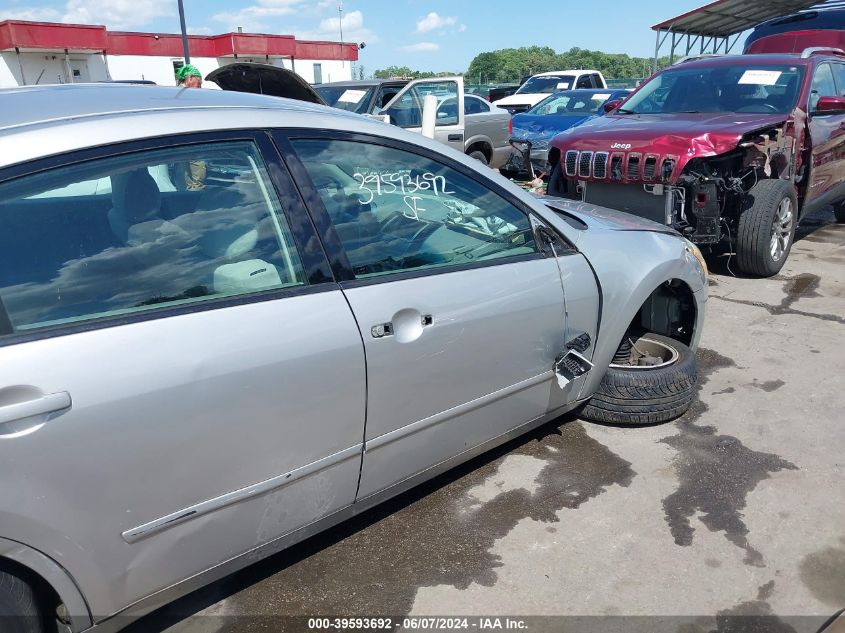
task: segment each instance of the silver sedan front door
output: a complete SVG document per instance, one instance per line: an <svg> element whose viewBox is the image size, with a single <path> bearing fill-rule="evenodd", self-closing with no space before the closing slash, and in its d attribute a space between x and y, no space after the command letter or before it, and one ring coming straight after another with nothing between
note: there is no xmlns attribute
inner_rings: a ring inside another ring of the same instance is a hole
<svg viewBox="0 0 845 633"><path fill-rule="evenodd" d="M565 310L558 262L542 254L526 210L462 169L407 150L370 143L325 138L292 140L292 145L316 188L323 206L343 244L354 279L342 285L362 331L367 358L368 388L366 440L359 499L371 495L544 415L553 406L567 400L554 378L553 366L565 343Z"/></svg>

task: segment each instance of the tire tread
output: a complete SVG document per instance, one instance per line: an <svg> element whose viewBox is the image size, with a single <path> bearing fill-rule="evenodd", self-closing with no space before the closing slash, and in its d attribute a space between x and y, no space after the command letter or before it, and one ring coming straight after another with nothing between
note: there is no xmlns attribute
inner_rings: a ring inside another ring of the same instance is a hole
<svg viewBox="0 0 845 633"><path fill-rule="evenodd" d="M789 181L777 179L768 179L759 181L748 193L738 222L736 252L739 269L745 273L762 277L768 277L778 273L788 257L794 237L794 230L797 223L798 206L793 186ZM777 207L786 196L792 200L795 217L793 224L793 237L781 261L775 263L771 257L770 249L772 225Z"/></svg>
<svg viewBox="0 0 845 633"><path fill-rule="evenodd" d="M647 334L648 338L673 346L679 353L679 360L671 366L654 369L628 369L609 367L596 392L580 412L582 417L596 422L618 424L655 424L669 421L682 415L693 403L697 390L697 367L694 355L688 347L673 339L655 334Z"/></svg>

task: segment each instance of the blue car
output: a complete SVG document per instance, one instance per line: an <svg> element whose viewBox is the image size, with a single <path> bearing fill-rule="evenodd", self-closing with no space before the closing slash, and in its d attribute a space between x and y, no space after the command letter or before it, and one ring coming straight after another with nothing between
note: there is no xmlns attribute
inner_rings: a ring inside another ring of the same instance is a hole
<svg viewBox="0 0 845 633"><path fill-rule="evenodd" d="M526 154L530 153L530 164L535 174L548 173L550 168L547 159L551 139L561 132L571 128L595 116L604 115L603 105L607 102L626 98L632 91L625 89L575 89L554 93L524 113L517 114L512 117L513 129L511 137L511 144L517 150L509 161L508 168L516 170L529 170L525 162ZM530 148L526 142L530 142Z"/></svg>

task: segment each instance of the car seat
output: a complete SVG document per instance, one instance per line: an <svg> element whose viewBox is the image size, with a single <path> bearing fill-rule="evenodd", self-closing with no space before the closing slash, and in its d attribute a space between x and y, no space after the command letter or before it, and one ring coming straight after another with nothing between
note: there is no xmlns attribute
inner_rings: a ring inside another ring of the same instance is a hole
<svg viewBox="0 0 845 633"><path fill-rule="evenodd" d="M710 112L718 110L717 96L713 84L702 75L679 78L671 88L661 111L668 112L676 112L693 111Z"/></svg>
<svg viewBox="0 0 845 633"><path fill-rule="evenodd" d="M779 111L785 111L790 110L796 100L796 92L798 81L798 76L793 76L788 81L782 93L775 95L771 95L766 102L778 108Z"/></svg>
<svg viewBox="0 0 845 633"><path fill-rule="evenodd" d="M113 205L107 215L110 228L121 245L136 245L155 241L161 237L169 235L185 237L179 226L161 217L161 194L153 178L146 169L140 169L127 174L112 175L112 197Z"/></svg>
<svg viewBox="0 0 845 633"><path fill-rule="evenodd" d="M754 106L756 102L753 98L758 89L757 85L751 84L726 84L721 88L719 101L719 105L722 110L726 112L735 112L740 110L745 107Z"/></svg>
<svg viewBox="0 0 845 633"><path fill-rule="evenodd" d="M281 270L272 263L284 259L280 252L279 239L265 201L260 195L256 183L238 183L226 187L209 186L203 190L195 211L180 216L173 221L193 235L200 253L206 263L212 288L218 293L244 292L264 289L293 281L294 270Z"/></svg>

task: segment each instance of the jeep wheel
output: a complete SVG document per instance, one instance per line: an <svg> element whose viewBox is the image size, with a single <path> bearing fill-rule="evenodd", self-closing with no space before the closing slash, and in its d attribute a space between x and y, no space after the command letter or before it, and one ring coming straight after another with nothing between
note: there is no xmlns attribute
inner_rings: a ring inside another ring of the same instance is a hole
<svg viewBox="0 0 845 633"><path fill-rule="evenodd" d="M619 424L652 424L670 421L685 413L695 399L697 384L697 366L694 354L687 346L672 338L647 332L636 340L626 338L595 393L579 414L585 419L597 422Z"/></svg>
<svg viewBox="0 0 845 633"><path fill-rule="evenodd" d="M5 633L41 633L45 630L44 621L39 613L35 593L29 585L17 577L0 570L0 632Z"/></svg>
<svg viewBox="0 0 845 633"><path fill-rule="evenodd" d="M739 269L748 274L766 277L772 276L779 272L788 257L794 237L797 215L797 199L792 183L784 180L771 179L760 181L745 195L737 232L737 256Z"/></svg>
<svg viewBox="0 0 845 633"><path fill-rule="evenodd" d="M562 161L558 161L552 168L548 183L547 184L547 195L557 197L564 197L566 192L566 183L562 171Z"/></svg>

